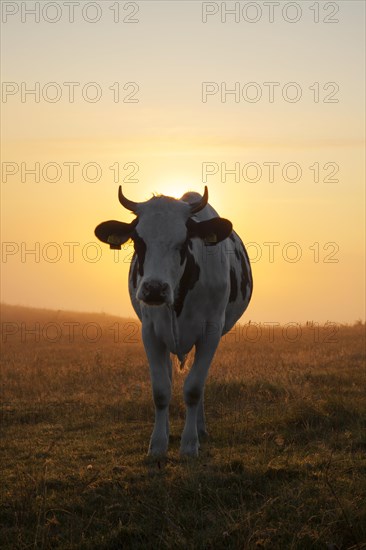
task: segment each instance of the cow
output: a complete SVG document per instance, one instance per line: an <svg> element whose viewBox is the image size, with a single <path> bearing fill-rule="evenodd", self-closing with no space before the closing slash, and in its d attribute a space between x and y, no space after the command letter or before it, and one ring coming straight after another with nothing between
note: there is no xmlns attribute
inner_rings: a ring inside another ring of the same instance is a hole
<svg viewBox="0 0 366 550"><path fill-rule="evenodd" d="M99 224L95 230L96 237L114 249L120 249L122 244L132 238L134 250L129 272L129 292L132 305L142 324L142 338L149 365L155 409L155 421L148 452L151 456L161 456L167 453L169 436L169 406L172 384L172 367L171 354L176 355L183 365L190 350L195 349L194 361L184 382L184 399L186 407L186 419L181 439L180 450L181 455L198 456L200 439L207 435L204 411L204 387L210 366L221 337L233 327L248 306L252 292L252 277L250 264L246 250L240 238L234 230L230 221L220 217L208 202L208 190L206 185L203 196L194 192L187 192L179 200L168 196L159 195L139 204L126 198L120 185L118 195L122 206L136 215L131 224L112 220Z"/></svg>

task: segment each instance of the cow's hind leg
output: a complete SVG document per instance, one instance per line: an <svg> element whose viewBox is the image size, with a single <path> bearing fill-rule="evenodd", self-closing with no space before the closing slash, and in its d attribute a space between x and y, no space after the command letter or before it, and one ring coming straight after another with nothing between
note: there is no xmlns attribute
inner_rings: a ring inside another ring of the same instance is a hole
<svg viewBox="0 0 366 550"><path fill-rule="evenodd" d="M210 365L218 345L220 338L219 334L207 334L196 344L196 355L191 369L184 383L184 397L186 405L186 421L181 440L180 451L182 455L197 456L199 447L198 430L206 432L204 420L203 405L204 384L209 370Z"/></svg>
<svg viewBox="0 0 366 550"><path fill-rule="evenodd" d="M166 347L160 342L155 337L152 333L143 329L143 339L146 352L149 362L153 396L155 407L155 420L153 432L150 441L148 454L155 456L164 455L168 449L169 429L169 421L168 410L171 394L171 366L169 353Z"/></svg>

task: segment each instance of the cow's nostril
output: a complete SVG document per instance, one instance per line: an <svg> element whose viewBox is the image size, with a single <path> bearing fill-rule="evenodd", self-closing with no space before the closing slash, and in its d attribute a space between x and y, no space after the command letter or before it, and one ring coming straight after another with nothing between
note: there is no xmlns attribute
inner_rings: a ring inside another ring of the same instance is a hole
<svg viewBox="0 0 366 550"><path fill-rule="evenodd" d="M145 282L143 286L144 290L145 290L149 292L162 292L168 290L169 286L167 283L162 283L158 281L147 281L149 282Z"/></svg>
<svg viewBox="0 0 366 550"><path fill-rule="evenodd" d="M161 304L166 302L169 291L169 283L164 283L160 281L156 281L152 280L153 281L145 281L142 286L141 299L149 304Z"/></svg>

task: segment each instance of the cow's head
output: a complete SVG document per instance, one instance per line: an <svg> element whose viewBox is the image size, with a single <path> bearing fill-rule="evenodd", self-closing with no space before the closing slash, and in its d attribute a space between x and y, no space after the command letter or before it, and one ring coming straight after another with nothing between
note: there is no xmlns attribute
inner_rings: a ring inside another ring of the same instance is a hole
<svg viewBox="0 0 366 550"><path fill-rule="evenodd" d="M155 196L146 202L138 203L131 201L124 196L120 185L119 190L119 200L125 208L135 213L136 217L130 224L117 221L106 221L96 227L95 234L101 241L109 244L111 248L118 249L129 239L133 239L137 260L138 279L136 283L136 298L148 305L173 304L175 292L188 264L187 259L191 254L189 249L191 245L190 240L194 238L201 238L207 246L215 245L229 236L232 230L231 221L218 217L199 222L192 219L193 215L201 210L206 206L208 199L208 191L206 186L203 197L197 194L190 194L189 202L165 196Z"/></svg>

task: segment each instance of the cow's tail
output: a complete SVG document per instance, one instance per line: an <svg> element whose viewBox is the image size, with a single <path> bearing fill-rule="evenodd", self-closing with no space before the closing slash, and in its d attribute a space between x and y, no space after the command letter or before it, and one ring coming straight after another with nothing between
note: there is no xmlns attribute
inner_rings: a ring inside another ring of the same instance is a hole
<svg viewBox="0 0 366 550"><path fill-rule="evenodd" d="M180 369L182 372L185 368L187 363L188 358L188 354L185 354L183 358L182 359L181 361L180 359Z"/></svg>
<svg viewBox="0 0 366 550"><path fill-rule="evenodd" d="M173 354L173 358L172 356L174 366L177 371L182 373L190 368L193 361L193 354L194 356L193 350L188 353L184 355L179 355Z"/></svg>
<svg viewBox="0 0 366 550"><path fill-rule="evenodd" d="M186 354L182 353L179 348L179 334L178 325L173 305L169 307L170 311L171 330L174 343L175 353L174 351L173 360L174 364L177 370L182 372L191 366L191 360L192 353L190 352Z"/></svg>

